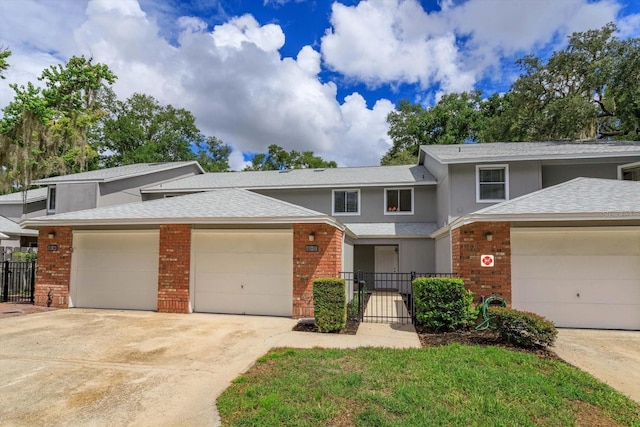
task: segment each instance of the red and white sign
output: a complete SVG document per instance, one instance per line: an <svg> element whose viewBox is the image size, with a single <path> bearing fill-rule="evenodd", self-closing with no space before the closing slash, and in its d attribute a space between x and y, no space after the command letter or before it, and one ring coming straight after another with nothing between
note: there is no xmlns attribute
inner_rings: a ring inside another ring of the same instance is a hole
<svg viewBox="0 0 640 427"><path fill-rule="evenodd" d="M481 258L481 266L484 267L494 267L494 256L492 255L481 255L480 260Z"/></svg>

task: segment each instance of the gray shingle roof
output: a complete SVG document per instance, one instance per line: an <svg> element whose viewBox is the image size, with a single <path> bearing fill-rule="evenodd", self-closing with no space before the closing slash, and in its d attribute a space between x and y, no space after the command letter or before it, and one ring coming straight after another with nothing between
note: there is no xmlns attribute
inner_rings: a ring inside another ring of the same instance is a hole
<svg viewBox="0 0 640 427"><path fill-rule="evenodd" d="M47 188L38 188L38 189L27 190L27 203L43 200L47 200ZM23 200L23 193L21 192L9 193L11 194L0 195L0 204L22 204Z"/></svg>
<svg viewBox="0 0 640 427"><path fill-rule="evenodd" d="M334 222L328 215L242 189L220 189L206 192L142 202L138 202L34 218L24 221L25 225L31 227L54 225L107 224L111 225L144 223L149 224L178 223L236 223L240 222L261 223L287 223L310 220L327 221Z"/></svg>
<svg viewBox="0 0 640 427"><path fill-rule="evenodd" d="M189 165L196 165L200 170L204 172L196 161L187 161L183 162L144 163L143 163L103 169L42 179L33 183L37 185L42 185L66 182L104 182L144 175L155 172L173 169Z"/></svg>
<svg viewBox="0 0 640 427"><path fill-rule="evenodd" d="M17 223L3 216L0 216L0 233L11 236L11 235L26 236L33 236L38 234L37 231L24 229Z"/></svg>
<svg viewBox="0 0 640 427"><path fill-rule="evenodd" d="M345 224L349 229L360 238L403 237L426 237L438 229L437 224L432 222L401 222L397 223L357 223Z"/></svg>
<svg viewBox="0 0 640 427"><path fill-rule="evenodd" d="M444 164L457 163L485 162L490 161L561 159L590 158L617 157L627 157L640 156L640 142L634 141L599 141L577 142L550 141L546 142L505 142L470 144L442 145L430 145L420 147L423 152Z"/></svg>
<svg viewBox="0 0 640 427"><path fill-rule="evenodd" d="M590 178L577 178L570 181L525 195L512 200L488 207L476 212L471 215L475 217L488 216L508 216L513 215L534 216L557 215L596 215L610 219L640 218L640 182Z"/></svg>
<svg viewBox="0 0 640 427"><path fill-rule="evenodd" d="M272 188L307 188L311 187L322 188L331 187L391 185L404 185L435 184L436 180L423 166L409 165L389 166L313 169L300 169L280 171L256 171L213 173L198 175L145 188L141 192L170 192L206 190L220 188L245 188L249 189Z"/></svg>

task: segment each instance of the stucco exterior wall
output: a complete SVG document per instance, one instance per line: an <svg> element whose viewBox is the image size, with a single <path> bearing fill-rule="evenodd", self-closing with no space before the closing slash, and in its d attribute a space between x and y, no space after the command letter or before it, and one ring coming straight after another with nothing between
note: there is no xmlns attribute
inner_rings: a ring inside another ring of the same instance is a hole
<svg viewBox="0 0 640 427"><path fill-rule="evenodd" d="M451 259L451 236L449 232L447 234L435 240L435 273L448 273L452 272Z"/></svg>
<svg viewBox="0 0 640 427"><path fill-rule="evenodd" d="M56 196L55 213L57 214L95 208L97 201L97 183L61 183L56 185Z"/></svg>
<svg viewBox="0 0 640 427"><path fill-rule="evenodd" d="M333 215L345 224L351 223L408 222L435 222L437 217L436 192L435 186L414 186L414 214L385 214L384 196L385 188L412 188L410 187L390 187L366 187L360 188L360 215ZM332 215L333 192L331 188L324 189L298 189L276 190L254 190L255 192L327 214ZM359 189L355 185L352 189Z"/></svg>
<svg viewBox="0 0 640 427"><path fill-rule="evenodd" d="M586 177L612 179L617 179L617 166L628 162L628 160L623 160L609 163L605 163L607 159L599 159L597 163L592 162L565 164L546 164L542 165L542 187L545 188L565 182L578 177Z"/></svg>
<svg viewBox="0 0 640 427"><path fill-rule="evenodd" d="M496 203L476 203L476 164L455 164L450 166L450 178L451 206L450 217L458 217L476 211L495 204ZM541 166L539 161L507 162L495 162L495 164L508 164L509 168L508 182L509 184L509 200L538 190L542 188Z"/></svg>
<svg viewBox="0 0 640 427"><path fill-rule="evenodd" d="M98 207L108 206L133 202L142 201L142 196L140 192L140 188L172 180L184 178L195 175L199 170L193 165L134 177L110 182L101 183L99 189L99 194Z"/></svg>

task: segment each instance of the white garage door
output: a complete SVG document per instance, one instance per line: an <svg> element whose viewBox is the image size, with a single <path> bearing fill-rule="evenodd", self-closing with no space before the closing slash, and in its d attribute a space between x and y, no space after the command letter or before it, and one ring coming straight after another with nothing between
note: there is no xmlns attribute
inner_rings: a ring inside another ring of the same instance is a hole
<svg viewBox="0 0 640 427"><path fill-rule="evenodd" d="M73 240L71 287L71 303L73 307L149 310L157 310L159 238L158 231L114 232L106 231L94 232L74 231Z"/></svg>
<svg viewBox="0 0 640 427"><path fill-rule="evenodd" d="M567 327L640 330L640 229L623 228L529 229L511 229L512 258L512 302L514 308L538 313L554 321L557 326Z"/></svg>
<svg viewBox="0 0 640 427"><path fill-rule="evenodd" d="M293 270L293 236L291 230L244 230L240 231L214 230L194 230L192 237L193 253L192 257L194 285L194 310L201 312L287 316L292 316Z"/></svg>

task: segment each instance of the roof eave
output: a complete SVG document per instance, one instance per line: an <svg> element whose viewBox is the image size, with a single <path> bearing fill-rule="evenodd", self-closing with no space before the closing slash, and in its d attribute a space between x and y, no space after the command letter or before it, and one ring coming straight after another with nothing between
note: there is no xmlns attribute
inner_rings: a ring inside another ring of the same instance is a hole
<svg viewBox="0 0 640 427"><path fill-rule="evenodd" d="M627 152L623 153L599 153L551 155L527 156L497 156L474 158L466 158L443 160L436 156L430 155L434 159L443 164L454 164L477 163L512 161L528 161L551 160L564 160L587 159L609 158L624 157L636 157L640 156L640 152Z"/></svg>
<svg viewBox="0 0 640 427"><path fill-rule="evenodd" d="M640 220L640 212L596 212L592 213L546 213L534 214L530 213L524 214L484 214L478 215L470 214L456 219L449 224L450 229L454 229L471 223L480 222L542 222L565 221L610 221L633 220Z"/></svg>
<svg viewBox="0 0 640 427"><path fill-rule="evenodd" d="M200 187L168 188L145 188L141 189L141 193L145 194L160 193L179 193L200 192L211 191L221 189L230 189L263 190L278 190L301 189L325 189L367 187L401 187L437 185L437 181L419 181L415 182L392 182L336 184L295 185L279 186L224 186Z"/></svg>
<svg viewBox="0 0 640 427"><path fill-rule="evenodd" d="M148 225L175 224L199 224L222 225L257 225L280 224L307 223L325 223L333 226L343 231L344 225L332 218L327 216L294 216L290 217L268 217L246 218L151 218L115 219L56 219L26 220L23 224L24 228L35 229L49 226L68 226L72 227L83 226L125 226Z"/></svg>

